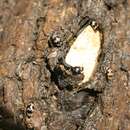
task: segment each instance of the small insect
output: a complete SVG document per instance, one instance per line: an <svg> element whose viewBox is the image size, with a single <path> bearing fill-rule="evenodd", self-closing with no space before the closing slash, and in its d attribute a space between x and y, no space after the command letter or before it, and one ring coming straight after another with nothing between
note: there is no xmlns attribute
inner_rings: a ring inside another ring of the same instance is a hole
<svg viewBox="0 0 130 130"><path fill-rule="evenodd" d="M111 80L114 74L113 75L113 70L111 68L107 68L106 72L107 70L106 75L108 80Z"/></svg>
<svg viewBox="0 0 130 130"><path fill-rule="evenodd" d="M71 69L73 74L77 75L75 74L81 74L82 70L83 72L83 67L79 67L75 66L77 67L72 67Z"/></svg>
<svg viewBox="0 0 130 130"><path fill-rule="evenodd" d="M94 20L93 19L90 23L90 24L94 30L97 30L98 26L97 22Z"/></svg>
<svg viewBox="0 0 130 130"><path fill-rule="evenodd" d="M63 44L63 42L60 36L57 32L55 32L50 36L49 41L49 46L52 47L61 47Z"/></svg>
<svg viewBox="0 0 130 130"><path fill-rule="evenodd" d="M91 27L95 30L99 29L98 28L98 25L96 21L88 16L84 17L79 23L80 29L81 29L87 26L91 25Z"/></svg>
<svg viewBox="0 0 130 130"><path fill-rule="evenodd" d="M29 103L26 108L26 115L30 118L32 115L34 111L34 104L33 103Z"/></svg>

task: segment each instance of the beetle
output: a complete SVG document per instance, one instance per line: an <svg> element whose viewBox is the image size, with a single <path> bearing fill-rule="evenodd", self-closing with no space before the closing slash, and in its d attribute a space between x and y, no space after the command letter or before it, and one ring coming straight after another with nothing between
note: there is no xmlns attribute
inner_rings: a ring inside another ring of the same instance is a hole
<svg viewBox="0 0 130 130"><path fill-rule="evenodd" d="M26 108L26 116L30 118L31 117L33 113L35 108L33 103L29 103Z"/></svg>

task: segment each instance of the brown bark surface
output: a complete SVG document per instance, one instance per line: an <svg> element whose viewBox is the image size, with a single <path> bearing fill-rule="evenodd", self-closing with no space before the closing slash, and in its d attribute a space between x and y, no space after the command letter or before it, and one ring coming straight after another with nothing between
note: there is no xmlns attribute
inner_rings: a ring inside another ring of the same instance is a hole
<svg viewBox="0 0 130 130"><path fill-rule="evenodd" d="M130 130L130 0L51 0L0 0L0 130L21 130L29 129L44 130ZM90 81L79 88L76 86L77 82L77 77L64 75L61 73L67 71L59 63L58 58L60 57L64 58L69 48L68 41L74 39L79 29L81 27L79 23L88 16L96 20L103 35L101 53L96 70ZM49 43L50 37L54 34L60 37L65 46L50 48ZM52 58L52 52L57 52L57 57ZM30 114L28 109L32 107L32 110Z"/></svg>

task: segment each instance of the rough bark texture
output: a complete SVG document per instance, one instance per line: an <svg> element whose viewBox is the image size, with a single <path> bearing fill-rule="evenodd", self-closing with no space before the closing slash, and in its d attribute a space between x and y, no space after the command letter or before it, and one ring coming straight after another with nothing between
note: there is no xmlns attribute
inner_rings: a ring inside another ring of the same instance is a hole
<svg viewBox="0 0 130 130"><path fill-rule="evenodd" d="M22 130L26 129L47 130L130 130L130 0L51 0L0 0L0 130ZM70 39L73 39L80 27L80 22L87 16L97 21L103 36L101 52L98 65L94 74L89 82L79 88L77 85L77 77L63 75L64 70L59 63L58 58L60 57L64 58L69 47L68 43ZM60 38L64 44L59 47L50 47L49 43L50 37L54 34ZM57 56L52 58L52 52L58 52ZM27 109L31 106L35 108L31 112Z"/></svg>

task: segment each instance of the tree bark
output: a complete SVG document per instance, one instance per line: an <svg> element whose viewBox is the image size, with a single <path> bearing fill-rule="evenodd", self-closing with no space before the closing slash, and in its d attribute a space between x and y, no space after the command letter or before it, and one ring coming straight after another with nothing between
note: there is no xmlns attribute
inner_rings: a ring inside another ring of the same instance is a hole
<svg viewBox="0 0 130 130"><path fill-rule="evenodd" d="M0 0L0 130L10 130L8 129L17 130L31 129L42 130L74 130L130 130L130 36L130 0L68 0L20 0ZM87 17L94 20L98 23L100 31L102 34L102 43L101 52L96 69L90 81L78 88L75 83L77 79L61 75L65 70L60 71L56 68L60 66L58 59L60 56L64 60L66 53L70 47L67 43L74 40L78 30L82 28L79 23ZM51 48L49 43L54 41L50 41L53 34L60 37L61 42L65 44L58 47ZM50 61L49 57L53 50L59 54ZM69 81L72 85L68 85Z"/></svg>

